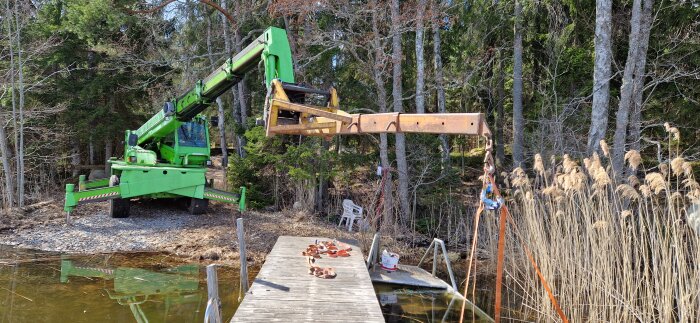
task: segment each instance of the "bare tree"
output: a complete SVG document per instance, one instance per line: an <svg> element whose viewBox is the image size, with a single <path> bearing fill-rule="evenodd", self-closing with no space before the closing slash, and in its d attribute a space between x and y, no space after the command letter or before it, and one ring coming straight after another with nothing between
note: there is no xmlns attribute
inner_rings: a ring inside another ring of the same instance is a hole
<svg viewBox="0 0 700 323"><path fill-rule="evenodd" d="M111 137L107 136L107 138L105 138L105 157L104 155L105 161L104 159L105 165L105 174L110 174L110 165L108 161L111 156L112 158L113 150L113 141Z"/></svg>
<svg viewBox="0 0 700 323"><path fill-rule="evenodd" d="M428 0L418 0L417 8L416 23L415 47L416 57L416 68L417 72L416 81L416 94L415 98L416 108L416 113L425 113L425 71L424 48L424 14Z"/></svg>
<svg viewBox="0 0 700 323"><path fill-rule="evenodd" d="M497 114L495 122L496 134L495 138L496 146L496 162L498 167L503 167L505 162L505 144L504 135L505 115L504 111L505 93L505 71L504 62L505 60L504 49L499 49L498 75L496 91L497 97Z"/></svg>
<svg viewBox="0 0 700 323"><path fill-rule="evenodd" d="M9 207L13 206L14 202L14 179L11 168L10 161L11 158L7 140L7 134L5 128L6 121L0 118L0 157L2 162L3 170L3 180L5 184L5 193L3 197L5 203L4 204L5 207Z"/></svg>
<svg viewBox="0 0 700 323"><path fill-rule="evenodd" d="M4 198L6 207L12 207L14 204L14 177L10 162L11 159L6 130L6 121L0 119L0 151L2 159L5 187L5 193ZM8 48L10 55L10 86L9 86L12 98L12 109L15 110L14 87L14 46L12 30L12 20L6 18L11 16L12 14L10 6L10 0L5 0L5 11L3 14L6 28Z"/></svg>
<svg viewBox="0 0 700 323"><path fill-rule="evenodd" d="M392 88L393 106L394 112L403 112L402 81L402 60L403 56L402 52L401 41L402 36L400 28L402 24L400 13L400 0L392 0L391 5L392 58L393 74L392 72L393 81ZM410 210L409 191L409 178L407 161L406 156L406 150L405 135L402 133L397 133L395 137L396 138L395 147L397 163L398 179L398 189L400 208L400 217L402 221L406 221Z"/></svg>
<svg viewBox="0 0 700 323"><path fill-rule="evenodd" d="M629 130L629 136L628 140L631 149L639 150L641 147L640 138L641 140L641 125L642 115L643 95L645 83L644 82L646 67L648 45L653 21L653 0L646 0L643 5L641 21L640 40L637 62L635 68L633 86L633 103L630 117Z"/></svg>
<svg viewBox="0 0 700 323"><path fill-rule="evenodd" d="M613 141L612 163L615 176L619 177L623 176L624 154L626 147L627 131L629 120L630 109L633 104L634 83L635 71L637 67L637 61L639 57L641 41L641 19L641 6L642 0L634 0L632 10L630 23L629 46L622 82L620 100L616 116L616 126Z"/></svg>
<svg viewBox="0 0 700 323"><path fill-rule="evenodd" d="M522 72L523 63L522 58L523 53L522 40L522 0L516 0L514 8L514 42L513 65L513 141L512 145L513 159L513 167L522 167L524 159L524 123L523 110L522 93L523 89Z"/></svg>
<svg viewBox="0 0 700 323"><path fill-rule="evenodd" d="M384 37L381 35L379 27L379 7L376 0L370 0L370 7L373 8L372 13L372 50L373 54L372 69L372 74L377 92L379 112L388 112L387 101L387 93L386 91L383 67L386 66L387 56L386 58L383 41ZM388 135L383 132L380 136L380 161L384 171L383 175L385 184L383 193L384 199L383 205L384 223L388 224L391 223L393 206L393 188L392 173L389 171L391 167L388 154Z"/></svg>
<svg viewBox="0 0 700 323"><path fill-rule="evenodd" d="M612 33L612 0L596 0L596 22L594 42L595 50L595 57L593 81L593 92L591 120L590 128L588 136L587 151L588 155L598 151L600 141L605 138L608 124L609 86L611 75L612 47L611 33Z"/></svg>
<svg viewBox="0 0 700 323"><path fill-rule="evenodd" d="M433 4L433 16L431 20L431 24L433 35L433 40L434 72L436 92L437 109L439 113L446 113L446 100L443 76L443 66L441 54L441 40L439 18L438 14L441 10L441 0L436 0ZM441 134L439 138L442 148L442 170L443 174L450 168L450 149L447 135Z"/></svg>
<svg viewBox="0 0 700 323"><path fill-rule="evenodd" d="M228 166L228 150L226 138L224 104L220 95L216 100L218 111L218 126L220 138L220 143L222 155L222 165L225 170ZM215 65L215 61L213 57L212 42L212 30L211 21L212 17L207 17L207 30L206 41L208 57L210 64L211 69L213 70L218 67ZM224 16L224 20L226 20Z"/></svg>
<svg viewBox="0 0 700 323"><path fill-rule="evenodd" d="M24 2L15 1L13 6L14 12L14 21L15 25L13 38L15 42L11 42L10 48L14 47L16 50L16 58L11 54L12 93L13 117L15 140L16 178L17 180L17 205L21 207L24 205L25 171L24 173L24 118L25 96L24 71L24 61L22 55L23 50L21 41L22 37L22 24L20 20L19 6ZM15 98L15 86L17 94L17 101ZM17 75L17 82L15 82L15 72Z"/></svg>
<svg viewBox="0 0 700 323"><path fill-rule="evenodd" d="M247 114L248 106L247 101L248 89L246 84L247 76L244 75L243 79L238 83L235 89L231 89L236 101L233 105L233 116L237 124L244 130L246 129L247 119ZM238 17L238 23L233 28L233 33L234 49L239 53L242 49L243 41L241 34L240 25L248 18L248 11L243 8L243 3L238 3L233 9L236 17ZM247 140L243 134L236 133L237 140L238 154L242 159L247 155L244 148ZM228 53L230 54L230 41L228 35L228 29L226 19L224 19L224 35ZM224 6L226 1L223 1Z"/></svg>

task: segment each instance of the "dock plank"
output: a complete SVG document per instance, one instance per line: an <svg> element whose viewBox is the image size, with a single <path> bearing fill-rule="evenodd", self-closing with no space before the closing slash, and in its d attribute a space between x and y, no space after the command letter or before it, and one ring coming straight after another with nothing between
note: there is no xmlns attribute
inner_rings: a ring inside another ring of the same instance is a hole
<svg viewBox="0 0 700 323"><path fill-rule="evenodd" d="M280 236L267 258L231 321L236 322L273 322L277 321L296 322L384 322L380 306L357 241L340 240L353 248L350 257L331 258L324 256L315 263L322 267L333 267L337 275L335 279L322 279L308 274L308 266L305 257L300 254L310 244L320 241L332 239L317 237L302 237Z"/></svg>

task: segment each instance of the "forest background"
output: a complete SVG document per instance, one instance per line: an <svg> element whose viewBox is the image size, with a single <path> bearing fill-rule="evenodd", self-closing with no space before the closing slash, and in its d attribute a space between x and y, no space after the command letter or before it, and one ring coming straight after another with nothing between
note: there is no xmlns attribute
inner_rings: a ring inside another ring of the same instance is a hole
<svg viewBox="0 0 700 323"><path fill-rule="evenodd" d="M519 224L515 230L541 252L535 255L572 319L681 321L698 316L696 286L678 277L697 282L698 269L691 264L700 254L697 243L686 241L692 223L684 210L700 197L697 179L700 156L700 0L564 0L412 1L192 0L133 1L129 0L3 0L0 6L0 193L4 210L59 196L65 183L104 165L108 157L122 155L124 130L137 128L168 100L178 96L272 25L288 30L297 81L318 88L336 87L343 110L353 113L398 112L420 113L457 112L484 112L494 134L497 175ZM295 206L335 221L341 200L348 197L365 206L373 223L414 244L423 237L443 237L451 247L463 248L470 240L481 185L479 181L485 142L475 137L415 135L365 135L324 140L286 136L267 138L255 119L261 117L266 92L261 71L251 71L235 88L221 96L207 113L220 119L219 128L212 128L212 141L222 152L228 187L248 186L253 207L278 210ZM519 283L507 285L525 307L517 310L547 321L553 318L551 308L527 266L513 259L506 272ZM479 244L486 256L495 254L495 221L487 221ZM647 275L651 268L667 268L658 279ZM385 169L383 182L375 172L379 164ZM668 253L679 244L687 253ZM595 275L584 264L594 266L600 270ZM581 284L562 285L567 278Z"/></svg>

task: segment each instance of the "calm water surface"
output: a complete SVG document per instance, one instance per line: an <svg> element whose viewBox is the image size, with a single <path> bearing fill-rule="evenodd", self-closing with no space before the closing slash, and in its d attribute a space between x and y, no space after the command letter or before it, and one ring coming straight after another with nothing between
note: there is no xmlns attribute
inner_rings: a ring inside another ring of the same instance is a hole
<svg viewBox="0 0 700 323"><path fill-rule="evenodd" d="M79 256L62 256L58 254L27 251L0 246L0 322L202 322L207 302L207 292L205 267L198 264L192 264L171 256L160 254L114 254ZM238 305L238 270L222 266L218 268L219 292L222 297L223 317L231 318Z"/></svg>
<svg viewBox="0 0 700 323"><path fill-rule="evenodd" d="M71 255L23 250L0 245L0 323L9 322L202 322L207 302L206 272L203 265L187 262L171 255L154 253L79 255ZM462 301L440 291L402 288L390 285L375 285L375 289L386 320L390 322L457 322L459 317ZM222 317L230 320L238 306L238 270L230 267L220 266L217 271L219 280L219 292L222 298ZM472 322L473 314L467 309L464 322ZM250 277L255 277L257 270L251 269ZM487 322L476 317L475 322Z"/></svg>
<svg viewBox="0 0 700 323"><path fill-rule="evenodd" d="M459 322L459 318L461 313L462 300L443 291L437 290L406 288L394 285L382 284L375 284L375 288L382 310L384 317L387 322ZM464 322L488 322L488 320L481 318L477 316L469 310L469 304L467 304L465 309Z"/></svg>

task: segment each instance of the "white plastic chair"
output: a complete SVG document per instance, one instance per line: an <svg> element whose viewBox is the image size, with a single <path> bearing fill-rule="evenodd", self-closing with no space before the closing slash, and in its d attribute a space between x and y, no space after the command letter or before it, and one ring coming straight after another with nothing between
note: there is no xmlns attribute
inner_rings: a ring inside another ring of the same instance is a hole
<svg viewBox="0 0 700 323"><path fill-rule="evenodd" d="M363 209L361 206L357 205L351 200L345 199L342 204L343 208L343 213L340 220L338 226L342 225L344 220L348 228L348 232L352 232L352 227L355 221L356 220L361 221L363 218Z"/></svg>

